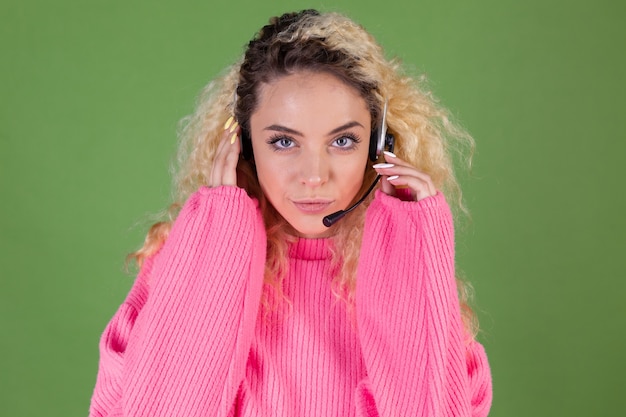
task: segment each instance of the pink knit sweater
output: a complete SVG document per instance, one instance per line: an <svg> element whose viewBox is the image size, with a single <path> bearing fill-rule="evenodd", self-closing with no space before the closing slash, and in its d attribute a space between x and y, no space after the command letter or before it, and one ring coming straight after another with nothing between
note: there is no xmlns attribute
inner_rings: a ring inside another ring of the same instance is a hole
<svg viewBox="0 0 626 417"><path fill-rule="evenodd" d="M491 405L491 378L484 350L476 341L467 340L461 320L454 273L454 242L451 215L442 194L416 202L404 202L379 192L369 207L357 275L356 312L351 315L331 293L329 239L300 239L290 250L289 271L284 290L292 304L288 313L259 314L265 258L266 235L257 203L236 187L202 188L190 198L179 215L163 248L145 263L129 295L107 327L100 342L101 358L89 416L203 417L222 416L486 416Z"/></svg>

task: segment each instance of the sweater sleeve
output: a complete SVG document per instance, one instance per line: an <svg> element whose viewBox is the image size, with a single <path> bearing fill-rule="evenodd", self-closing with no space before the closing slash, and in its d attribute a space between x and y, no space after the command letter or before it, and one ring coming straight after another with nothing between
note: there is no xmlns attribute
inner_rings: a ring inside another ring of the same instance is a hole
<svg viewBox="0 0 626 417"><path fill-rule="evenodd" d="M452 217L445 199L441 193L417 202L406 202L386 195L379 191L368 209L357 277L356 306L358 331L368 377L357 386L357 415L389 417L394 416L427 416L482 417L488 414L491 403L491 377L485 353L481 345L467 336L461 318L454 268L454 237Z"/></svg>
<svg viewBox="0 0 626 417"><path fill-rule="evenodd" d="M148 293L147 281L151 271L155 255L145 260L131 290L124 301L106 327L100 339L100 359L96 384L91 401L90 416L101 417L120 414L119 410L115 411L121 397L121 382L124 365L124 354L138 313L144 304Z"/></svg>
<svg viewBox="0 0 626 417"><path fill-rule="evenodd" d="M256 203L242 189L234 187L202 188L189 198L176 220L165 243L145 274L140 273L140 287L149 292L144 303L124 303L107 328L101 342L101 358L98 378L92 401L90 416L186 416L226 416L231 410L244 374L259 307L265 260L266 240L263 222Z"/></svg>

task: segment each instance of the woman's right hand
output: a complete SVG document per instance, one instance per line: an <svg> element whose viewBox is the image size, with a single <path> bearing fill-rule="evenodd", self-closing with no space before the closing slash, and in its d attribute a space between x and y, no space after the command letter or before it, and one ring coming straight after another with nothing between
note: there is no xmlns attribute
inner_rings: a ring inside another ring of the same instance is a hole
<svg viewBox="0 0 626 417"><path fill-rule="evenodd" d="M231 116L224 126L224 131L214 158L210 177L207 184L209 187L228 186L237 186L237 166L239 159L241 145L238 137L240 133L241 129L238 123Z"/></svg>

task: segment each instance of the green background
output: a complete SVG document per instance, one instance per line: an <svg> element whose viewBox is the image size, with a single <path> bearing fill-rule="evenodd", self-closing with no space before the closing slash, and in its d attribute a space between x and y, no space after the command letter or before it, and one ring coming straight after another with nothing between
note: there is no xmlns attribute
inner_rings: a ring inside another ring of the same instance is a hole
<svg viewBox="0 0 626 417"><path fill-rule="evenodd" d="M473 172L462 180L473 221L458 233L459 265L474 284L482 331L480 338L488 351L494 379L494 400L491 416L610 416L623 414L626 365L625 262L625 142L624 123L626 11L623 1L347 1L327 2L263 1L31 1L3 0L0 7L0 369L2 416L86 416L97 369L99 335L132 284L132 275L123 272L124 256L141 244L150 216L168 204L170 188L169 166L176 146L177 120L192 111L198 90L241 54L243 46L270 15L310 6L347 13L371 31L391 55L400 57L412 71L427 73L435 93L475 137L478 145Z"/></svg>

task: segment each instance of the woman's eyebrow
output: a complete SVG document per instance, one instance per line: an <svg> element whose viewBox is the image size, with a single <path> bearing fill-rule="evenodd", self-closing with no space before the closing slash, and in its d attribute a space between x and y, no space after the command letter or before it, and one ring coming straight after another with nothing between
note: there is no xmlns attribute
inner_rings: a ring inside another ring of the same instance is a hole
<svg viewBox="0 0 626 417"><path fill-rule="evenodd" d="M334 129L330 132L328 134L329 136L351 128L357 126L364 128L364 126L360 123L356 121L351 121Z"/></svg>
<svg viewBox="0 0 626 417"><path fill-rule="evenodd" d="M281 125L272 125L265 127L263 130L277 131L291 134L297 136L305 136L300 132L295 130Z"/></svg>
<svg viewBox="0 0 626 417"><path fill-rule="evenodd" d="M274 124L266 127L262 130L271 131L277 131L291 134L297 136L304 136L304 134L298 131L285 126L279 125ZM357 126L364 127L362 124L356 121L351 121L334 129L327 134L328 136L333 135L350 128Z"/></svg>

